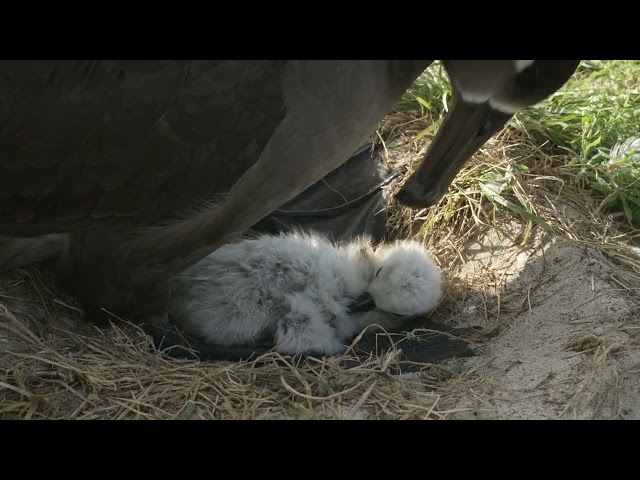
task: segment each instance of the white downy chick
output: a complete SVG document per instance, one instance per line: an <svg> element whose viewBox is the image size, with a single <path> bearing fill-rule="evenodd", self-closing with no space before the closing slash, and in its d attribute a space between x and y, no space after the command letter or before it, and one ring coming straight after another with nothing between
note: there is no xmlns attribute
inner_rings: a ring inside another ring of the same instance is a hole
<svg viewBox="0 0 640 480"><path fill-rule="evenodd" d="M368 325L377 323L388 329L401 327L403 318L395 315L414 315L434 309L441 297L442 276L422 246L416 242L404 241L374 250L367 238L336 246L321 235L297 232L275 236L267 235L233 244L225 245L175 279L169 310L170 318L188 333L200 337L208 343L229 346L276 346L276 350L285 354L305 353L334 354L345 351L345 342ZM367 291L375 301L376 309L352 313L351 305Z"/></svg>

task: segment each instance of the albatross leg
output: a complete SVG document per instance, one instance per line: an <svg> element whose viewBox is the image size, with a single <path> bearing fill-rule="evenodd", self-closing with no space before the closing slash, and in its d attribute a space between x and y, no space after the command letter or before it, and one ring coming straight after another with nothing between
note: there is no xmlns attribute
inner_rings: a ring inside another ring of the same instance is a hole
<svg viewBox="0 0 640 480"><path fill-rule="evenodd" d="M51 234L39 237L27 238L13 238L0 236L0 273L9 270L34 263L40 261L55 257L61 253L67 240L67 235L63 234Z"/></svg>

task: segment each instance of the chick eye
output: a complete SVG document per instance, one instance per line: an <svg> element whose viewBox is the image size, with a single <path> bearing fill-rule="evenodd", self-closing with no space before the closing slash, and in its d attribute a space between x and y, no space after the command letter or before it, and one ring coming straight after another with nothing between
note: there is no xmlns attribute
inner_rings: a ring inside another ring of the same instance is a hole
<svg viewBox="0 0 640 480"><path fill-rule="evenodd" d="M374 278L378 278L377 277L382 269L382 267L380 267L377 271Z"/></svg>

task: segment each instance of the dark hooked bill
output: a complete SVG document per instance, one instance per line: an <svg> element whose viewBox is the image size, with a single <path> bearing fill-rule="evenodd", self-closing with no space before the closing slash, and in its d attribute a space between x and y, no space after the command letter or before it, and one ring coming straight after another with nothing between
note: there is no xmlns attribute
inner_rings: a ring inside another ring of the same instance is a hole
<svg viewBox="0 0 640 480"><path fill-rule="evenodd" d="M502 112L493 108L487 103L476 104L463 100L458 94L454 93L451 107L437 133L425 156L416 170L395 197L401 204L415 208L425 208L434 205L443 197L454 178L463 166L493 135L499 131L512 116L512 114Z"/></svg>

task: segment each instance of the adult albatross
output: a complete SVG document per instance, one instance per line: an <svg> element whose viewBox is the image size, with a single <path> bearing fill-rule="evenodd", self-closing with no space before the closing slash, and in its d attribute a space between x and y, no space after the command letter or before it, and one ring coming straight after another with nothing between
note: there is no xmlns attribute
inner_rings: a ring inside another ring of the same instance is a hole
<svg viewBox="0 0 640 480"><path fill-rule="evenodd" d="M81 299L89 316L104 309L140 321L166 309L166 280L208 255L346 161L368 137L419 74L431 64L431 60L293 61L1 61L0 71L0 237L31 238L53 233L71 233L60 266L69 289ZM464 162L519 109L534 104L557 90L575 70L579 61L511 60L490 61L454 60L443 62L455 90L452 107L419 168L397 197L408 206L427 206L436 203ZM6 248L4 255L16 253Z"/></svg>

